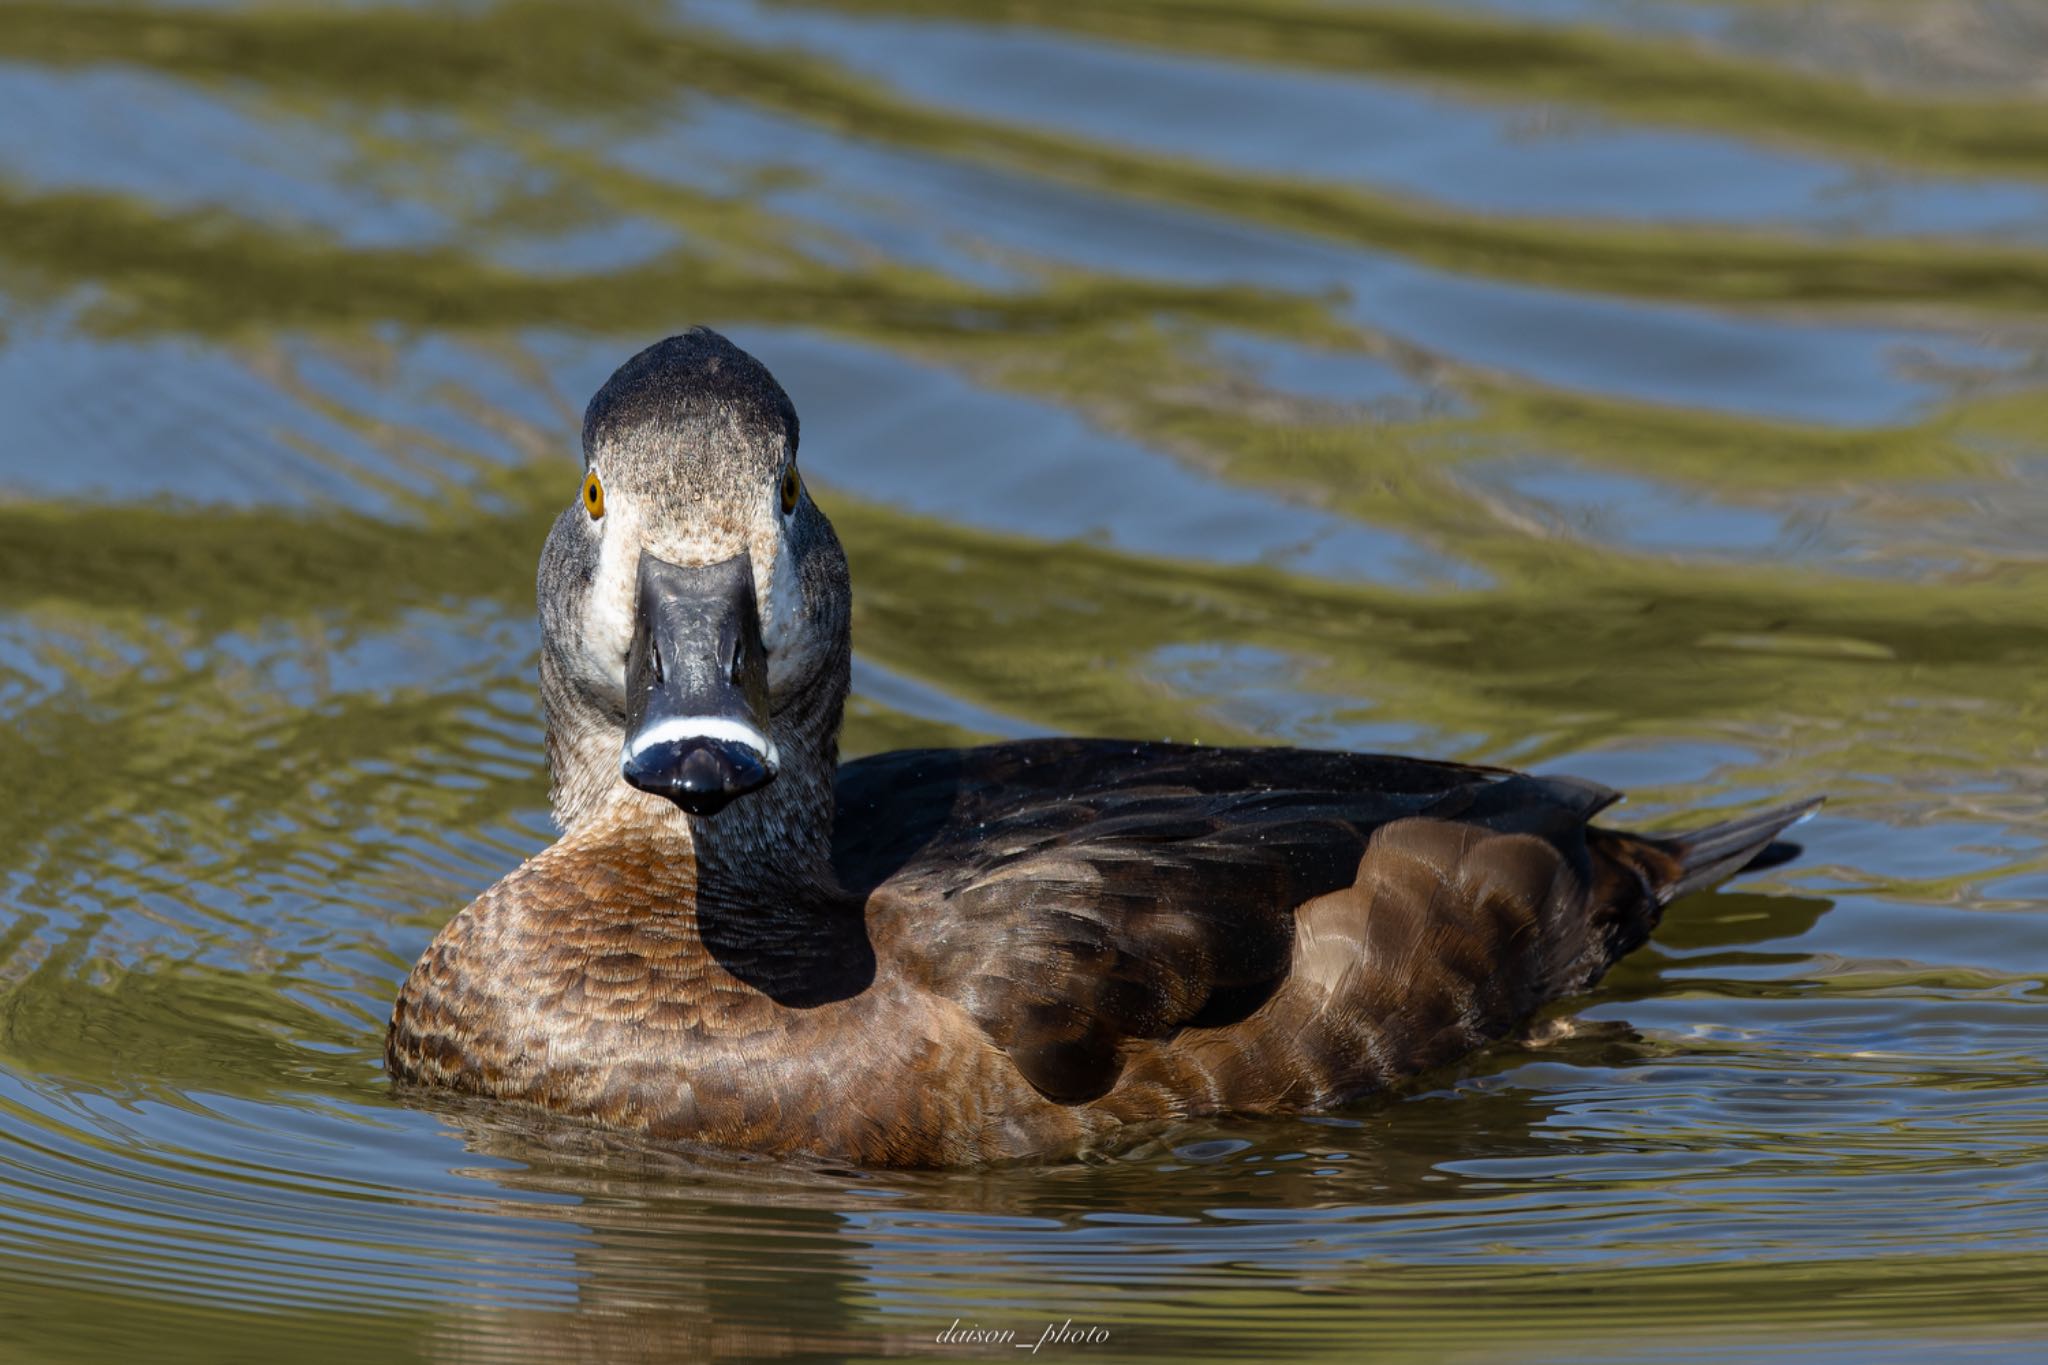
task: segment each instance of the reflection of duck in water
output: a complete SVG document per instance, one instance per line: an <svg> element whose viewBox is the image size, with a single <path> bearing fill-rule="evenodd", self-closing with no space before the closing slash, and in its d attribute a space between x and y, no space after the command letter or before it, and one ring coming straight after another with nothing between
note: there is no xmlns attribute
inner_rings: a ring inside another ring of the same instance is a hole
<svg viewBox="0 0 2048 1365"><path fill-rule="evenodd" d="M1649 934L1666 902L1742 871L1812 802L1661 840L1588 826L1616 794L1584 782L1385 756L1066 739L884 755L837 768L836 740L849 677L850 578L836 537L795 471L797 415L768 371L715 333L700 329L643 351L608 380L585 415L583 492L556 522L541 559L542 675L554 804L565 835L454 918L412 971L393 1013L386 1057L394 1077L518 1100L662 1136L775 1153L814 1152L875 1164L935 1164L1076 1151L1135 1123L1203 1114L1296 1112L1328 1106L1460 1057L1556 997L1583 989Z"/></svg>
<svg viewBox="0 0 2048 1365"><path fill-rule="evenodd" d="M1122 1159L1098 1164L856 1174L835 1163L767 1161L561 1121L542 1110L432 1096L432 1106L482 1161L465 1169L465 1206L519 1232L469 1270L470 1283L499 1291L444 1300L426 1354L435 1361L816 1360L931 1354L957 1311L970 1323L1036 1332L1055 1322L1130 1322L1132 1271L1144 1276L1150 1303L1198 1301L1219 1272L1284 1248L1289 1274L1271 1286L1268 1308L1301 1312L1299 1293L1322 1291L1366 1307L1403 1294L1364 1247L1419 1231L1483 1227L1464 1202L1500 1199L1508 1162L1542 1162L1542 1185L1556 1201L1571 1199L1572 1182L1555 1179L1557 1110L1537 1091L1487 1085L1407 1099L1396 1121L1334 1127L1286 1119L1233 1121L1225 1138L1200 1121L1174 1126L1188 1145L1143 1143ZM1147 1322L1142 1342L1153 1356L1271 1356L1270 1317L1240 1301L1231 1324ZM1243 1207L1252 1177L1261 1208L1323 1210L1307 1222L1277 1222L1257 1229L1210 1211ZM958 1268L943 1248L972 1244L976 1304L944 1307ZM1597 1170L1604 1144L1634 1149L1634 1133L1589 1134L1574 1148ZM1173 1226L1122 1219L1136 1206ZM1075 1274L1082 1264L1122 1274Z"/></svg>

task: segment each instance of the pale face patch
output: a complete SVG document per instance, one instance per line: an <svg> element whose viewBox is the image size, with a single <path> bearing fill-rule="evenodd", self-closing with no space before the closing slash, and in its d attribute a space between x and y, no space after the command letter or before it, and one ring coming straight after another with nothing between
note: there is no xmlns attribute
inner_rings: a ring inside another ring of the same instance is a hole
<svg viewBox="0 0 2048 1365"><path fill-rule="evenodd" d="M802 576L788 536L792 518L781 513L779 481L764 492L742 521L692 525L688 519L649 514L648 505L625 488L606 484L605 515L584 528L599 541L598 562L584 610L578 663L586 686L596 694L623 700L625 666L636 626L636 589L640 556L645 550L668 562L686 566L714 563L747 549L753 561L771 698L786 697L812 679L830 654L831 641L808 625ZM680 527L661 523L683 521Z"/></svg>
<svg viewBox="0 0 2048 1365"><path fill-rule="evenodd" d="M600 537L599 558L584 611L580 658L586 681L623 700L626 658L632 642L635 620L635 591L638 569L638 519L631 505L621 505L625 500L612 496L605 519L590 524L589 533Z"/></svg>

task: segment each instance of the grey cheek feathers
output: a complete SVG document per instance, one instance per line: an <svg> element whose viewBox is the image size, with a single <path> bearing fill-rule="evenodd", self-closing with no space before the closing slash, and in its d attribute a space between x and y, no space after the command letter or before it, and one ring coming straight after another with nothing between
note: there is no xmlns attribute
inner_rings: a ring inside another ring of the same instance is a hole
<svg viewBox="0 0 2048 1365"><path fill-rule="evenodd" d="M785 523L777 530L777 550L766 584L756 583L759 600L763 603L762 640L767 653L770 691L783 695L815 675L823 649L820 632L804 629L804 596L796 553L790 542Z"/></svg>

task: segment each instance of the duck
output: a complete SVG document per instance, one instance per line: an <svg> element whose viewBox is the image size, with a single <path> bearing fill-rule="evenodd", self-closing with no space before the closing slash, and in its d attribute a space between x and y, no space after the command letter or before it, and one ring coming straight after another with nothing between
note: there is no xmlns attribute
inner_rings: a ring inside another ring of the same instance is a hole
<svg viewBox="0 0 2048 1365"><path fill-rule="evenodd" d="M1664 836L1591 824L1620 794L1588 780L1384 754L1059 737L889 752L840 765L837 739L850 684L852 587L845 552L797 467L798 413L764 364L702 326L644 349L617 370L587 405L579 489L551 526L539 562L540 688L552 809L561 837L480 895L442 927L404 981L388 1023L386 1071L408 1093L453 1092L527 1106L662 1142L871 1167L936 1167L1081 1157L1175 1124L1319 1112L1411 1083L1513 1033L1548 1003L1583 992L1649 936L1672 901L1798 852L1777 837L1820 803L1806 800Z"/></svg>

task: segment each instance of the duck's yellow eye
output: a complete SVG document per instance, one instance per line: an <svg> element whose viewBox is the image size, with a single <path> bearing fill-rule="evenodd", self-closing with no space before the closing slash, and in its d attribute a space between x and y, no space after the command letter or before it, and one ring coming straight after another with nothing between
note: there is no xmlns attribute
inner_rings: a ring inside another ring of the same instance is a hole
<svg viewBox="0 0 2048 1365"><path fill-rule="evenodd" d="M802 481L796 468L793 464L787 468L783 477L780 493L781 509L785 517L793 512L797 504L802 488Z"/></svg>
<svg viewBox="0 0 2048 1365"><path fill-rule="evenodd" d="M604 495L602 485L596 473L592 472L587 474L583 484L582 493L583 503L590 517L594 520L602 517L604 512Z"/></svg>

